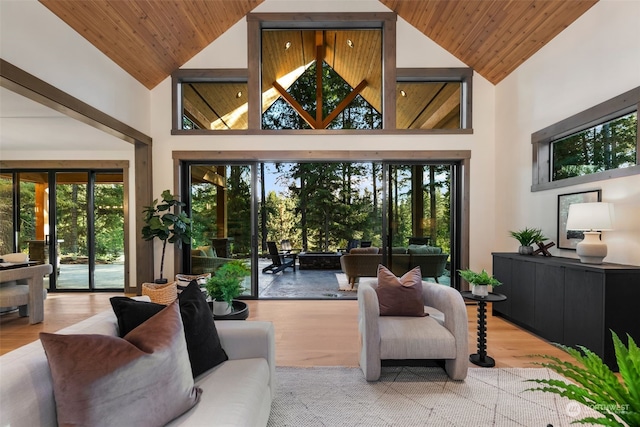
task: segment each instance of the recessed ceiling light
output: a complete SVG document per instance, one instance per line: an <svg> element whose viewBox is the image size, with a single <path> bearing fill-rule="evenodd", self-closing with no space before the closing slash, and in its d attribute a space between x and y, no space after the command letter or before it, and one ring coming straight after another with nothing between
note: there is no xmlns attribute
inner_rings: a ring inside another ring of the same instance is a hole
<svg viewBox="0 0 640 427"><path fill-rule="evenodd" d="M407 95L407 94L404 90L400 90L400 94L402 97L406 97Z"/></svg>
<svg viewBox="0 0 640 427"><path fill-rule="evenodd" d="M236 95L236 98L241 98L243 94L242 95L242 91L238 91Z"/></svg>
<svg viewBox="0 0 640 427"><path fill-rule="evenodd" d="M352 40L351 39L347 39L346 44L347 42L347 44L350 48L354 48L354 44Z"/></svg>
<svg viewBox="0 0 640 427"><path fill-rule="evenodd" d="M287 50L291 47L292 43L289 41L288 40L285 44L285 50Z"/></svg>

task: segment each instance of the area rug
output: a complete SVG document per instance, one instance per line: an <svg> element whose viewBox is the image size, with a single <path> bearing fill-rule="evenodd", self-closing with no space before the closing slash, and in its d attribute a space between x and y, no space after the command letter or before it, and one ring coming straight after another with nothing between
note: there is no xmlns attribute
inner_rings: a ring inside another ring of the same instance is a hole
<svg viewBox="0 0 640 427"><path fill-rule="evenodd" d="M336 279L338 283L340 291L357 292L357 284L352 288L348 281L348 280L347 276L343 273L335 273Z"/></svg>
<svg viewBox="0 0 640 427"><path fill-rule="evenodd" d="M306 368L276 367L276 395L273 403L268 426L325 426L347 427L352 426L432 426L436 427L453 426L467 427L494 426L512 427L517 426L568 426L577 419L598 414L591 409L551 393L523 391L536 385L524 380L535 378L562 378L553 372L542 368L471 368L465 382L451 381L440 367L384 367L380 381L368 383L359 368L324 367Z"/></svg>

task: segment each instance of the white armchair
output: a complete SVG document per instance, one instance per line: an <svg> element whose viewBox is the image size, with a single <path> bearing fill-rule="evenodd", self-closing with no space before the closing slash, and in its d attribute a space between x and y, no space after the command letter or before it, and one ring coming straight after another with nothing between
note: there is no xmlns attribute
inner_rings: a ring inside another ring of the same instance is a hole
<svg viewBox="0 0 640 427"><path fill-rule="evenodd" d="M376 381L381 377L381 360L441 359L445 359L445 370L452 380L463 380L467 374L469 353L468 344L468 326L467 313L463 298L457 290L446 286L422 281L425 310L430 314L425 317L380 316L378 299L376 291L377 281L362 281L358 289L360 349L360 365L367 381Z"/></svg>

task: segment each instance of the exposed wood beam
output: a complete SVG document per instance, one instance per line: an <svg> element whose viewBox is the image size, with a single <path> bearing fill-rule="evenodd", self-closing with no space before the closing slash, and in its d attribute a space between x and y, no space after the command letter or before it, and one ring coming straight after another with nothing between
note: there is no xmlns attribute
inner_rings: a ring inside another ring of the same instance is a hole
<svg viewBox="0 0 640 427"><path fill-rule="evenodd" d="M152 138L95 108L4 60L0 58L0 86L4 87L30 99L77 120L101 130L118 138L133 144L137 141L146 144L151 144Z"/></svg>
<svg viewBox="0 0 640 427"><path fill-rule="evenodd" d="M306 122L314 129L316 129L316 123L314 119L308 112L304 110L296 100L276 81L272 82L274 87L291 107L295 109Z"/></svg>
<svg viewBox="0 0 640 427"><path fill-rule="evenodd" d="M326 128L353 100L356 96L362 92L362 91L368 84L366 80L361 81L357 87L352 90L340 103L324 120L322 123L322 129Z"/></svg>
<svg viewBox="0 0 640 427"><path fill-rule="evenodd" d="M319 30L315 32L316 64L316 120L313 128L316 129L320 128L323 121L323 69L323 64L325 53L324 31Z"/></svg>

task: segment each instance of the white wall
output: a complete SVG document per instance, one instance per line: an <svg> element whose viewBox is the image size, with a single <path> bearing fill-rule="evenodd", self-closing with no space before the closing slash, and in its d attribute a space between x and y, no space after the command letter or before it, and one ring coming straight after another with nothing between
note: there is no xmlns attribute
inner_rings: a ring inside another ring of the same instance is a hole
<svg viewBox="0 0 640 427"><path fill-rule="evenodd" d="M414 150L471 150L471 232L470 263L473 268L491 268L490 246L494 236L492 219L495 214L494 189L494 141L495 137L494 98L495 87L479 75L474 74L473 112L474 135L372 135L365 138L361 135L307 136L272 135L262 136L219 135L211 136L171 136L171 83L169 78L153 89L151 98L154 175L154 194L159 195L163 189L173 188L173 175L165 172L172 169L172 151L193 150L223 151L228 150L285 150L289 151L314 150L362 151L381 150L407 151L407 159ZM397 24L397 67L466 67L463 63L399 18ZM246 20L242 20L221 37L188 62L183 68L242 68L247 67ZM268 0L257 8L254 12L289 12L302 11L325 12L347 11L362 12L389 11L377 1L280 1ZM172 275L170 266L165 268L167 278ZM171 259L173 248L168 248L167 259Z"/></svg>
<svg viewBox="0 0 640 427"><path fill-rule="evenodd" d="M495 226L496 240L493 250L514 252L519 243L508 236L508 231L528 227L542 228L547 237L557 243L557 195L594 189L602 189L602 200L615 203L616 219L615 231L603 232L603 240L608 244L609 254L605 261L640 266L640 175L531 193L532 175L532 157L531 134L640 85L640 1L600 0L597 4L505 79L496 86L496 114ZM552 254L576 258L575 251L553 249Z"/></svg>
<svg viewBox="0 0 640 427"><path fill-rule="evenodd" d="M0 0L0 57L18 67L140 131L148 134L150 121L149 110L149 102L150 94L148 90L36 0Z"/></svg>
<svg viewBox="0 0 640 427"><path fill-rule="evenodd" d="M36 0L0 0L0 57L25 71L136 129L146 134L150 134L150 91L119 67ZM51 149L31 150L27 147L9 150L2 143L2 132L0 128L0 157L5 160L128 160L130 165L129 174L130 189L129 205L134 209L135 194L134 175L134 153L133 146L113 137L101 135L94 140L85 140L86 150L79 150L71 147L77 147L77 135L68 135L69 147L65 146L58 135L56 144L49 144ZM133 286L136 282L136 266L135 257L130 257L130 280ZM130 222L130 247L135 249L135 224L133 215ZM43 127L52 122L58 124L60 120L40 120ZM83 136L92 132L82 132ZM40 133L47 134L46 129Z"/></svg>

